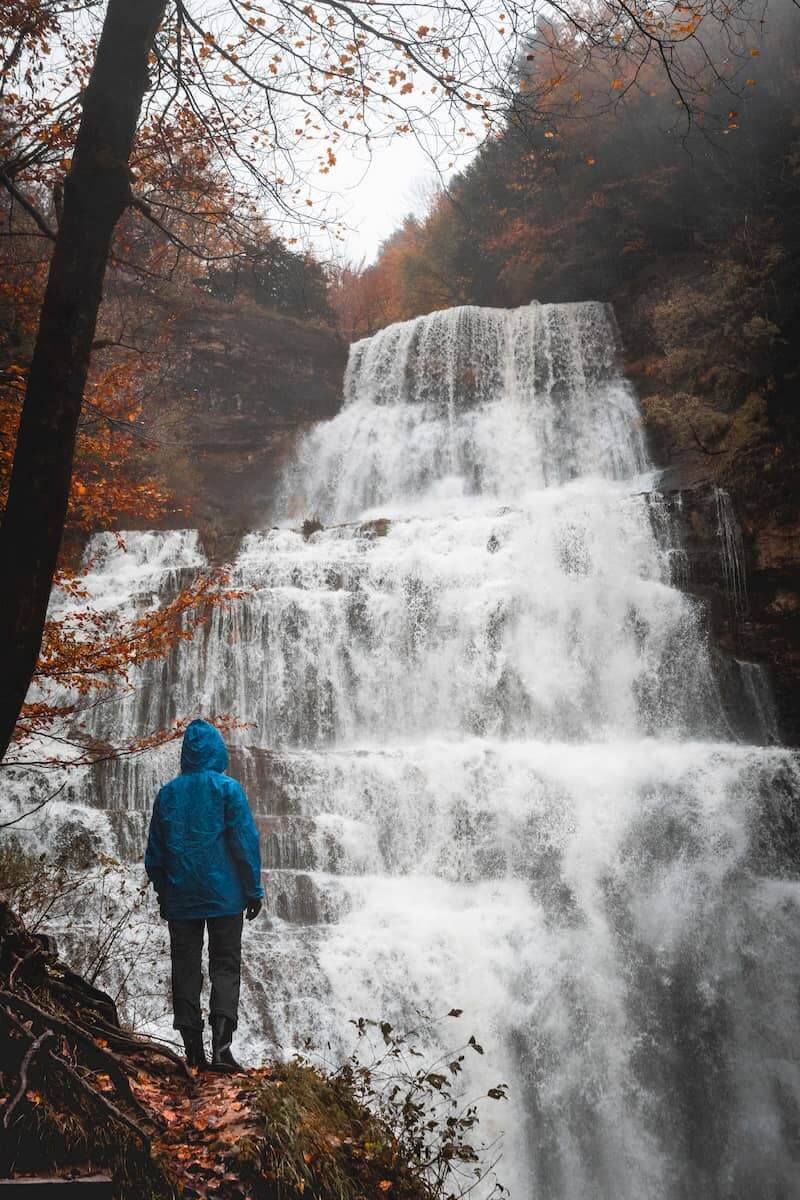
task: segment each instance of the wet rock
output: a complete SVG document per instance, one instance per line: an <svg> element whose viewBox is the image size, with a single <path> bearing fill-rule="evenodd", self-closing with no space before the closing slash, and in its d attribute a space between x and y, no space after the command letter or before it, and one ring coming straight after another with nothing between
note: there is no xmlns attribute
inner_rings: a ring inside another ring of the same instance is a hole
<svg viewBox="0 0 800 1200"><path fill-rule="evenodd" d="M370 539L386 536L391 523L389 519L384 517L362 523L359 527L359 534L363 537Z"/></svg>

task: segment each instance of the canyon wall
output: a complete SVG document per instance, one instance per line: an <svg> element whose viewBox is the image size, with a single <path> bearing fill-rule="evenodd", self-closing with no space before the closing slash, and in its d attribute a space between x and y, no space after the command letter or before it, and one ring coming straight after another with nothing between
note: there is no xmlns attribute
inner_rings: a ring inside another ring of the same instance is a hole
<svg viewBox="0 0 800 1200"><path fill-rule="evenodd" d="M698 252L633 277L613 295L628 371L640 397L652 459L665 471L661 487L680 511L688 557L686 586L708 602L713 638L725 653L766 666L777 699L777 722L781 738L793 745L800 741L800 520L796 471L799 426L793 401L796 373L792 366L800 325L794 310L781 330L764 328L756 310L741 322L742 284L732 263L713 261ZM742 596L733 596L724 551L720 504L724 504L741 529Z"/></svg>

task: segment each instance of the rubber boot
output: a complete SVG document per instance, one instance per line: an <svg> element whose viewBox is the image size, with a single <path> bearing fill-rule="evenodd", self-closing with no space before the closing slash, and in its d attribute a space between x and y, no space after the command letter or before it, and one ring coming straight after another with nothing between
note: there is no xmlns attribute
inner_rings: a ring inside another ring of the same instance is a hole
<svg viewBox="0 0 800 1200"><path fill-rule="evenodd" d="M212 1053L211 1070L230 1073L240 1072L244 1070L232 1055L231 1045L234 1028L234 1021L223 1015L215 1014L211 1016L212 1040Z"/></svg>
<svg viewBox="0 0 800 1200"><path fill-rule="evenodd" d="M208 1069L209 1065L205 1055L202 1031L201 1029L180 1027L180 1032L184 1043L187 1065L200 1070Z"/></svg>

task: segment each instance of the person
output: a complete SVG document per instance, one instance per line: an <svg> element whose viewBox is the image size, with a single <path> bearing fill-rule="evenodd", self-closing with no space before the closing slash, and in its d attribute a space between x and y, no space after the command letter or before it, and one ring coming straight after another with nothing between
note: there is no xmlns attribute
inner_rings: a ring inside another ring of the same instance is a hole
<svg viewBox="0 0 800 1200"><path fill-rule="evenodd" d="M159 790L153 806L144 866L157 895L162 916L169 922L174 1027L180 1031L190 1066L207 1069L200 1002L204 931L208 927L212 1049L211 1070L241 1071L230 1048L238 1020L243 912L250 921L259 915L263 900L259 838L245 792L237 781L227 776L228 754L220 732L206 720L192 720L184 734L181 755L181 773Z"/></svg>

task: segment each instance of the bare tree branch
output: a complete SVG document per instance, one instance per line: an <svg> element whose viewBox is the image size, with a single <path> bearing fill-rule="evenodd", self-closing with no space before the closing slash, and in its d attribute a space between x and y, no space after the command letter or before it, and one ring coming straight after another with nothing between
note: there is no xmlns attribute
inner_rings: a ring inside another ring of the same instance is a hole
<svg viewBox="0 0 800 1200"><path fill-rule="evenodd" d="M42 233L51 240L55 241L56 233L51 227L35 205L29 200L24 195L16 186L5 170L0 169L0 181L13 198L34 221Z"/></svg>

